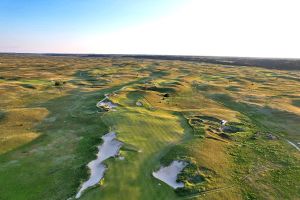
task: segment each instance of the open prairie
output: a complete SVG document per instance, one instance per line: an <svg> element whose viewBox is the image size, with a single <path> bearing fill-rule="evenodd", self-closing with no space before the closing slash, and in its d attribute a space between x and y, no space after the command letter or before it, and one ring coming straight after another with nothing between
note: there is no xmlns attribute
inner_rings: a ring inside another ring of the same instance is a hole
<svg viewBox="0 0 300 200"><path fill-rule="evenodd" d="M197 58L142 56L117 56L107 55L99 56L61 55L0 54L0 200L51 200L74 199L84 182L89 179L91 171L87 164L101 156L102 136L110 132L116 133L116 138L122 145L115 156L110 156L102 161L105 171L102 178L94 185L86 189L79 198L84 200L101 199L105 200L134 199L152 200L165 199L300 199L300 61L237 59L231 62L223 58ZM177 176L177 182L183 183L183 187L173 188L153 176L153 172L170 165L175 160L184 161L186 165Z"/></svg>

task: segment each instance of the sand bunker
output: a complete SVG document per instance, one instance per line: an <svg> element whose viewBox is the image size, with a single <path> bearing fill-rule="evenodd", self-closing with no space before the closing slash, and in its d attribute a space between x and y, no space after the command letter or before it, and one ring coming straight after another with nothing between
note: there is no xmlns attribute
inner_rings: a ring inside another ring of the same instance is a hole
<svg viewBox="0 0 300 200"><path fill-rule="evenodd" d="M225 120L221 120L221 125L226 125L226 123L229 122Z"/></svg>
<svg viewBox="0 0 300 200"><path fill-rule="evenodd" d="M140 106L138 107L143 106L142 102L138 101L137 101L136 104L136 106Z"/></svg>
<svg viewBox="0 0 300 200"><path fill-rule="evenodd" d="M109 99L109 94L105 94L104 96L105 96L103 99L96 104L96 107L103 109L109 111L107 110L111 110L116 107L117 107L117 104L112 103Z"/></svg>
<svg viewBox="0 0 300 200"><path fill-rule="evenodd" d="M115 139L116 137L116 133L114 132L110 132L103 136L102 135L103 143L103 144L99 146L98 147L99 150L97 154L97 158L89 163L88 166L90 170L90 177L87 181L82 184L81 188L77 194L76 193L76 198L79 198L84 190L95 185L100 182L101 179L103 178L106 167L102 162L109 158L115 156L118 154L121 147L123 143Z"/></svg>
<svg viewBox="0 0 300 200"><path fill-rule="evenodd" d="M116 133L114 132L110 132L103 136L102 135L103 143L103 144L98 146L98 149L97 158L89 163L88 163L87 167L88 166L90 170L90 177L87 181L83 183L79 191L76 195L76 198L79 198L84 190L95 185L100 182L101 179L103 178L106 167L102 162L109 158L115 156L118 154L121 147L123 143L115 139L116 137ZM118 106L116 105L118 104L113 104L109 99L110 94L105 94L103 99L96 104L97 107L108 111ZM122 87L122 88L113 92L113 94L125 88L126 87Z"/></svg>
<svg viewBox="0 0 300 200"><path fill-rule="evenodd" d="M100 101L102 102L98 102L97 105L98 108L105 108L112 109L118 106L116 105L118 104L115 104L109 101Z"/></svg>
<svg viewBox="0 0 300 200"><path fill-rule="evenodd" d="M152 173L153 176L158 179L164 182L170 186L175 189L177 188L184 187L184 184L181 182L177 182L177 176L187 165L187 163L183 161L173 161L170 165L165 167L161 167L158 171Z"/></svg>

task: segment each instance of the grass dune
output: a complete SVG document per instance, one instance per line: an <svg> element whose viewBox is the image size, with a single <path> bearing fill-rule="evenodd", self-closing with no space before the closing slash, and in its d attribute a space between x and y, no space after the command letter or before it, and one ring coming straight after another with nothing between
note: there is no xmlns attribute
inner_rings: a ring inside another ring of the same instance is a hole
<svg viewBox="0 0 300 200"><path fill-rule="evenodd" d="M88 163L95 159L102 136L110 131L115 131L120 141L124 144L120 150L121 157L125 159L111 158L104 161L108 168L102 181L93 188L86 190L80 199L147 199L299 199L300 152L286 140L299 146L300 114L299 106L300 70L262 68L255 66L236 66L175 60L159 60L119 57L105 57L101 58L68 56L40 56L1 55L0 81L0 199L31 200L46 200L74 198L82 183L88 179L89 175ZM162 165L166 166L175 160L185 160L188 164L177 177L185 186L175 190L152 176L152 172L158 170ZM113 102L119 104L115 111L103 112L95 106L104 96L118 90L108 98ZM221 119L228 121L226 125L220 124Z"/></svg>

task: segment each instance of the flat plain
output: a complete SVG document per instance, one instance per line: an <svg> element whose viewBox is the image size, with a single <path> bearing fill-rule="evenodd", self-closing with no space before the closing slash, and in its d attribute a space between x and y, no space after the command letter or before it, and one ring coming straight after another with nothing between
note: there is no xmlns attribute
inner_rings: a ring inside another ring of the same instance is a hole
<svg viewBox="0 0 300 200"><path fill-rule="evenodd" d="M265 62L252 60L246 64L206 60L202 61L163 57L105 56L54 55L0 54L0 200L51 200L74 199L82 183L88 179L89 175L88 163L96 158L97 148L102 142L100 137L111 131L116 132L118 140L123 143L119 155L104 161L107 168L104 177L96 186L85 191L79 199L106 199L110 200L127 199L300 199L300 68L278 67L266 66ZM170 164L173 160L181 160L189 163L178 176L178 181L184 183L184 187L175 190L152 176L152 172ZM112 110L100 110L95 104L109 94L109 100L118 106Z"/></svg>

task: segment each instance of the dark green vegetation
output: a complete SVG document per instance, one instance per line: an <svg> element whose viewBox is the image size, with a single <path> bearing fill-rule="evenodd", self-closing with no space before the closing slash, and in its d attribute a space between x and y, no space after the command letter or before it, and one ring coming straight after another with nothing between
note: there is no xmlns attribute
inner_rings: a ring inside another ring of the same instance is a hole
<svg viewBox="0 0 300 200"><path fill-rule="evenodd" d="M300 99L298 100L293 100L293 105L297 107L300 107Z"/></svg>
<svg viewBox="0 0 300 200"><path fill-rule="evenodd" d="M80 199L182 199L186 198L197 199L300 199L300 152L286 141L288 140L297 145L300 140L299 71L293 67L293 71L285 70L277 64L273 66L281 70L237 66L243 61L236 59L234 67L217 62L204 63L181 61L174 59L168 61L122 57L101 57L0 55L0 200L21 199L55 199L59 200L73 198L82 182L90 176L86 164L96 157L97 147L101 142L101 136L111 130L116 131L118 139L125 143L120 152L124 160L112 158L105 161L108 169L102 182L94 188L85 192ZM151 173L162 165L168 165L174 160L183 160L189 163L178 176L178 181L184 182L184 188L173 189L153 177ZM96 103L109 93L116 92L109 97L117 106L116 111L100 112L96 107ZM258 60L258 64L263 66L274 62ZM254 65L254 59L243 63ZM229 121L222 125L222 120Z"/></svg>

